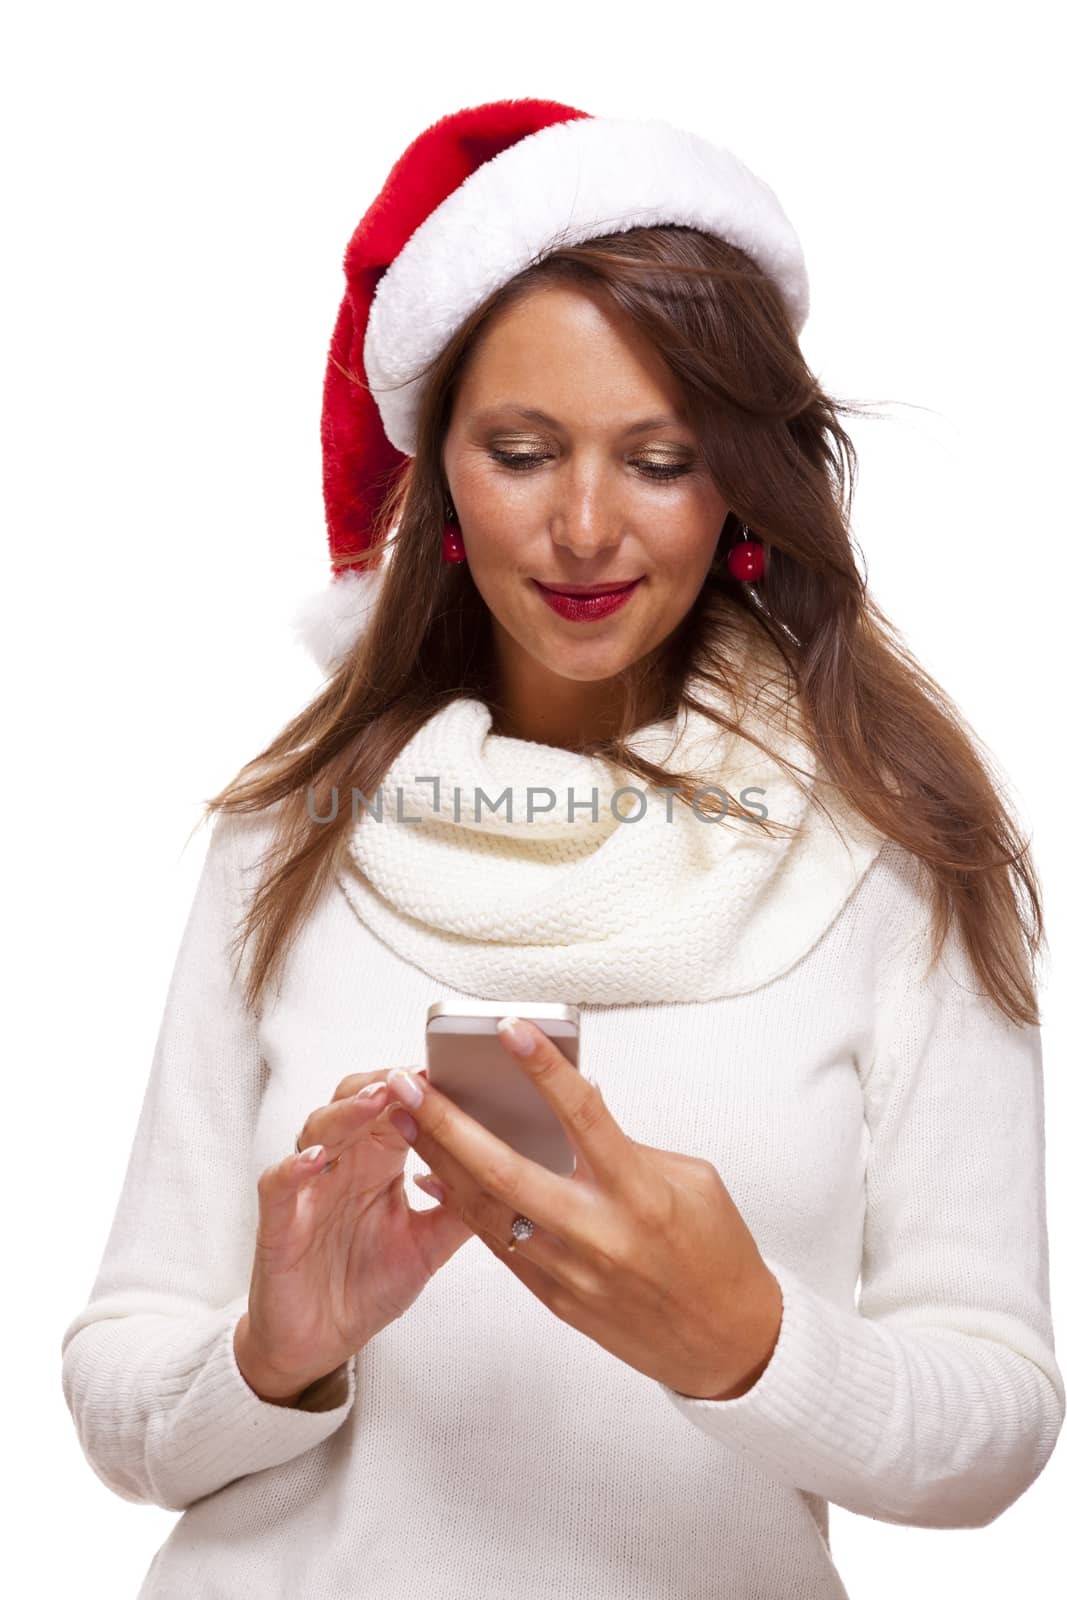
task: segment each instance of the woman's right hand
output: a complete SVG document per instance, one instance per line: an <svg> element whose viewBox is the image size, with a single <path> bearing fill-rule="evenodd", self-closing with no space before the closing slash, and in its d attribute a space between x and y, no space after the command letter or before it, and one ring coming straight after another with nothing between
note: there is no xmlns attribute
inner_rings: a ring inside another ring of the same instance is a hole
<svg viewBox="0 0 1067 1600"><path fill-rule="evenodd" d="M349 1075L338 1086L330 1102L310 1113L297 1141L303 1151L318 1144L326 1148L312 1161L294 1153L264 1170L258 1182L259 1222L247 1311L235 1332L235 1354L245 1378L262 1398L289 1402L311 1383L335 1370L412 1304L432 1276L473 1233L445 1207L413 1211L404 1194L403 1171L410 1148L384 1112L397 1098L386 1085L387 1070Z"/></svg>

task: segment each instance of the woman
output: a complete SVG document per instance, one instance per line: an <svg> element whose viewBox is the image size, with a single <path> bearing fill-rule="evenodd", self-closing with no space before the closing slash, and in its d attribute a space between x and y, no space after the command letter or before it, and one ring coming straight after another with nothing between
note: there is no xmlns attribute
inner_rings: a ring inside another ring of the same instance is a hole
<svg viewBox="0 0 1067 1600"><path fill-rule="evenodd" d="M1032 966L1044 934L1033 864L957 712L894 635L859 579L848 532L850 439L796 344L808 307L803 255L775 196L733 156L663 123L610 122L548 101L470 107L430 127L404 153L350 241L323 402L324 487L334 577L301 624L328 677L317 697L207 808L219 816L180 950L125 1183L96 1284L63 1340L65 1393L90 1465L118 1495L184 1512L152 1563L141 1596L679 1596L842 1596L828 1541L828 1502L883 1521L947 1528L986 1526L1025 1491L1048 1462L1065 1414L1049 1308L1040 1031ZM402 1063L420 1057L427 1006L454 997L581 1006L581 1073L539 1032L500 1035L565 1126L577 1166L566 1179L522 1158ZM440 1204L411 1205L410 1148L436 1180ZM550 592L627 585L610 603Z"/></svg>

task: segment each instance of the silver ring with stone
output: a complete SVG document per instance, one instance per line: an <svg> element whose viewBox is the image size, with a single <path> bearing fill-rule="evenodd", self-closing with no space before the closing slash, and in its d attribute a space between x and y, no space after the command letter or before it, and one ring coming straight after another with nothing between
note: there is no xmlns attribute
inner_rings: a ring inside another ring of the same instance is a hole
<svg viewBox="0 0 1067 1600"><path fill-rule="evenodd" d="M521 1215L515 1217L511 1226L512 1242L506 1247L509 1252L514 1250L516 1242L523 1241L530 1238L534 1231L534 1224L529 1218Z"/></svg>

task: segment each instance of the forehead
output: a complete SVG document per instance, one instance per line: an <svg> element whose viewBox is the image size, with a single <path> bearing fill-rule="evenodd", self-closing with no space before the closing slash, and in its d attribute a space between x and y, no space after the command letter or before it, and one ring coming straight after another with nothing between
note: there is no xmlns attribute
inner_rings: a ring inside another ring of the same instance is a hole
<svg viewBox="0 0 1067 1600"><path fill-rule="evenodd" d="M475 344L456 388L456 403L474 427L497 422L538 427L602 425L636 434L654 427L686 426L685 392L650 340L617 310L579 291L552 285L500 311Z"/></svg>

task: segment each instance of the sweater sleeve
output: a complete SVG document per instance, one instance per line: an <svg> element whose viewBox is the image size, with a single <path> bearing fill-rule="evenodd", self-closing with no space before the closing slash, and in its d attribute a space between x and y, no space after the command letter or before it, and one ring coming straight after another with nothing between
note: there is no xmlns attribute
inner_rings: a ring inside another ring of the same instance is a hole
<svg viewBox="0 0 1067 1600"><path fill-rule="evenodd" d="M933 974L925 975L932 951L928 916L887 957L880 982L870 1063L862 1075L869 1143L861 1287L856 1308L844 1308L809 1288L802 1274L763 1254L782 1291L783 1311L778 1340L768 1366L747 1393L730 1401L697 1400L659 1384L675 1406L703 1433L737 1450L775 1479L878 1521L932 1528L974 1528L988 1526L1035 1481L1053 1452L1065 1415L1065 1385L1055 1357L1050 1307L1041 1039L1038 1025L1015 1026L982 992L961 937L953 926Z"/></svg>
<svg viewBox="0 0 1067 1600"><path fill-rule="evenodd" d="M238 843L247 818L217 816L175 964L125 1177L102 1260L87 1303L62 1336L62 1386L83 1452L99 1478L121 1498L179 1511L241 1476L286 1463L339 1429L354 1401L354 1357L305 1391L297 1407L281 1407L260 1399L245 1381L234 1357L233 1332L247 1304L259 1211L253 1139L264 1074L255 1020L244 1004L230 947L239 921Z"/></svg>

